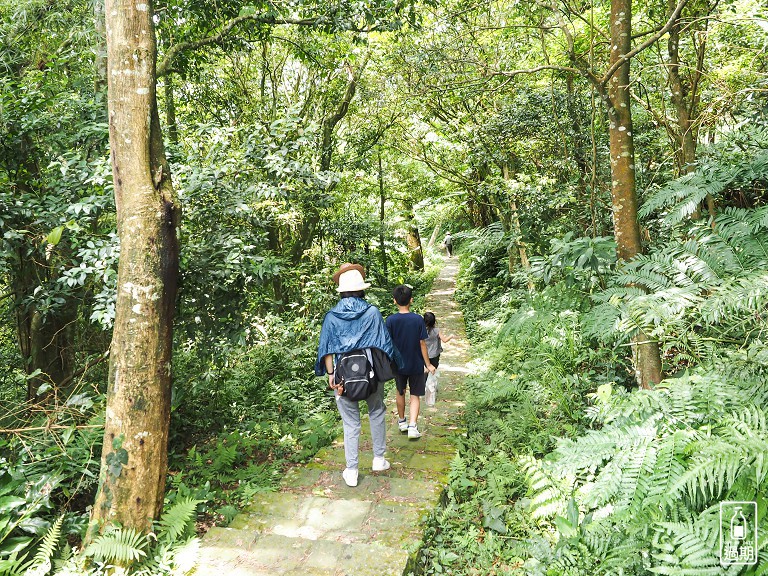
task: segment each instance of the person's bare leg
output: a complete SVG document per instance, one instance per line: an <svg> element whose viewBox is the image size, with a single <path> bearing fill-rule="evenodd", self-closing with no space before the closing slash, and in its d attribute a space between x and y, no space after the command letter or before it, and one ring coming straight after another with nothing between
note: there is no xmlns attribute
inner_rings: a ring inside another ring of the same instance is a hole
<svg viewBox="0 0 768 576"><path fill-rule="evenodd" d="M409 424L413 425L417 423L418 418L420 410L420 397L418 396L411 395L409 400L410 404L409 413L410 411L410 419Z"/></svg>

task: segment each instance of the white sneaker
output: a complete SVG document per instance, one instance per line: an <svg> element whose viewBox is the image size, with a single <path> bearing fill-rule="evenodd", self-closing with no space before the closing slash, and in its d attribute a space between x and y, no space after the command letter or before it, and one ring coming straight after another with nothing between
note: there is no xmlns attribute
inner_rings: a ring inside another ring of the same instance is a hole
<svg viewBox="0 0 768 576"><path fill-rule="evenodd" d="M377 472L380 471L385 471L391 467L390 462L383 457L374 457L372 466L372 470Z"/></svg>
<svg viewBox="0 0 768 576"><path fill-rule="evenodd" d="M409 439L417 439L421 437L421 434L416 425L415 424L413 425L409 425L407 429Z"/></svg>
<svg viewBox="0 0 768 576"><path fill-rule="evenodd" d="M356 469L346 468L342 474L344 480L347 485L351 487L356 487L358 483L358 470Z"/></svg>
<svg viewBox="0 0 768 576"><path fill-rule="evenodd" d="M407 432L408 430L408 423L406 419L401 419L403 420L398 420L398 425L400 432Z"/></svg>

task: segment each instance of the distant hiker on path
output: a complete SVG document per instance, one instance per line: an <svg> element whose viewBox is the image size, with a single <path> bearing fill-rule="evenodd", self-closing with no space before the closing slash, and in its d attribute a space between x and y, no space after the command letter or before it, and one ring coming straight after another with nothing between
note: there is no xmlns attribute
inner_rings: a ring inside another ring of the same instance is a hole
<svg viewBox="0 0 768 576"><path fill-rule="evenodd" d="M439 367L440 355L443 349L441 344L451 340L454 336L444 336L440 331L437 325L435 314L431 312L426 312L423 316L427 334L426 344L429 361L436 369L435 373L429 375L426 382L425 401L429 407L435 404L437 388L437 368Z"/></svg>
<svg viewBox="0 0 768 576"><path fill-rule="evenodd" d="M342 474L345 484L354 487L358 484L359 440L361 429L359 402L342 396L342 384L337 383L334 374L340 355L353 350L380 349L391 359L400 360L379 309L364 300L365 290L371 286L365 281L364 270L360 264L344 263L333 276L340 298L338 304L327 313L323 321L314 373L319 376L328 373L328 387L335 391L335 400L343 422L346 467ZM380 382L375 392L366 399L368 410L373 447L373 472L390 469L390 464L384 457L386 449L386 410L383 399L384 385Z"/></svg>
<svg viewBox="0 0 768 576"><path fill-rule="evenodd" d="M446 249L448 256L451 257L453 253L452 242L452 237L450 232L447 232L444 238L443 243L443 244Z"/></svg>
<svg viewBox="0 0 768 576"><path fill-rule="evenodd" d="M420 408L420 398L425 395L426 372L435 373L435 367L430 363L426 345L427 332L422 316L409 311L413 300L411 287L404 285L397 285L393 292L393 298L398 307L398 313L387 317L386 326L396 347L403 359L403 367L399 368L395 378L397 393L396 399L399 431L408 433L408 438L414 440L421 436L417 424ZM405 418L405 391L408 387L410 393L409 408L410 422Z"/></svg>

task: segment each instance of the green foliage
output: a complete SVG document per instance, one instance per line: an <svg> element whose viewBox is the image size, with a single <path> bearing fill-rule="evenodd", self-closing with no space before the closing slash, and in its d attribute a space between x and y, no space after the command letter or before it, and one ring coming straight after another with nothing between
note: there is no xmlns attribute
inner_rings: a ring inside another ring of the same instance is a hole
<svg viewBox="0 0 768 576"><path fill-rule="evenodd" d="M583 530L576 541L561 536L552 557L553 566L562 566L575 554L597 574L609 574L620 568L632 574L662 573L710 574L719 567L718 548L719 529L718 502L722 500L761 501L768 485L764 463L766 451L766 416L762 408L754 404L743 383L733 383L710 371L665 381L655 391L636 391L629 395L618 390L598 401L592 413L601 427L573 440L561 440L549 459L528 466L532 495L532 512L544 523L558 524L557 516L577 504ZM761 520L759 531L766 528L765 520Z"/></svg>
<svg viewBox="0 0 768 576"><path fill-rule="evenodd" d="M544 257L531 257L532 274L547 284L562 280L569 286L577 284L586 292L592 292L595 288L605 287L606 277L612 269L616 261L616 247L614 239L609 237L588 238L590 237L574 238L570 232L561 238L556 238L551 240L550 252Z"/></svg>
<svg viewBox="0 0 768 576"><path fill-rule="evenodd" d="M156 576L162 574L188 574L193 571L199 541L195 536L195 522L198 507L203 501L186 497L177 499L162 515L160 520L154 523L154 531L149 535L140 533L132 529L118 526L109 526L88 545L82 553L66 561L55 574L61 576L66 576L73 573L100 576L113 573L115 566L127 567L124 573L139 576ZM86 566L87 559L92 561Z"/></svg>
<svg viewBox="0 0 768 576"><path fill-rule="evenodd" d="M160 536L171 542L179 539L183 536L189 536L194 534L194 520L196 515L196 511L201 501L188 498L175 502L173 506L164 513L158 523Z"/></svg>
<svg viewBox="0 0 768 576"><path fill-rule="evenodd" d="M765 203L764 193L768 179L768 128L758 123L756 127L735 133L723 143L704 151L696 170L653 190L646 199L640 211L640 216L648 216L658 212L662 215L661 223L666 226L674 226L682 223L698 210L708 195L719 205L732 203L731 197L738 192L743 192L742 206L746 203L749 207Z"/></svg>
<svg viewBox="0 0 768 576"><path fill-rule="evenodd" d="M262 420L239 423L237 429L213 436L183 452L171 453L169 480L171 486L180 497L189 496L204 500L207 504L201 504L200 511L216 522L226 524L236 515L238 508L247 505L256 494L276 490L287 466L304 461L330 442L340 431L335 413L330 410L298 421L273 420L265 415Z"/></svg>
<svg viewBox="0 0 768 576"><path fill-rule="evenodd" d="M103 416L93 416L92 408L101 406L98 399L91 401L89 395L81 394L79 398L71 396L57 408L52 408L40 422L58 422L57 427L35 426L36 419L27 423L28 429L20 428L16 434L0 440L0 461L2 465L0 476L0 559L15 553L18 559L25 557L29 551L46 543L41 538L55 523L60 523L60 529L67 534L79 534L85 524L85 519L78 507L79 502L90 501L95 491L99 465L98 458L103 431ZM17 418L17 426L24 422Z"/></svg>
<svg viewBox="0 0 768 576"><path fill-rule="evenodd" d="M120 565L126 565L140 561L147 555L146 549L148 545L147 536L128 528L111 527L107 529L95 539L83 552L88 556L93 557L96 562L113 563Z"/></svg>
<svg viewBox="0 0 768 576"><path fill-rule="evenodd" d="M221 342L216 350L207 350L198 354L201 347L210 347L210 341L188 342L188 349L180 349L174 359L176 375L172 408L172 438L178 438L181 444L188 445L202 435L209 435L252 418L255 411L280 417L282 422L303 421L322 411L327 402L322 388L317 385L312 368L315 362L316 344L310 337L315 326L298 319L292 322L274 316L252 317L239 345Z"/></svg>
<svg viewBox="0 0 768 576"><path fill-rule="evenodd" d="M764 288L768 280L764 271L768 263L765 220L766 208L751 210L728 208L716 218L714 230L705 225L693 227L688 238L675 239L654 249L648 256L638 256L618 270L607 290L592 295L597 305L584 319L584 332L604 342L620 341L641 329L659 338L672 368L706 360L722 343L746 342L760 334L762 323L760 312L768 301L768 295Z"/></svg>
<svg viewBox="0 0 768 576"><path fill-rule="evenodd" d="M526 550L516 542L527 539L536 527L523 503L526 491L521 481L527 475L524 455L532 453L542 455L553 448L556 436L574 436L589 423L584 413L586 394L595 385L580 372L600 381L616 381L616 360L609 351L601 352L590 351L581 335L578 310L587 303L586 296L562 283L536 294L499 292L495 297L481 303L473 298L465 300L464 315L469 318L478 357L474 365L475 373L466 379L466 438L460 442L458 454L452 465L446 496L446 505L435 512L427 527L419 564L424 574L458 574L491 573L500 566L511 567L521 562Z"/></svg>

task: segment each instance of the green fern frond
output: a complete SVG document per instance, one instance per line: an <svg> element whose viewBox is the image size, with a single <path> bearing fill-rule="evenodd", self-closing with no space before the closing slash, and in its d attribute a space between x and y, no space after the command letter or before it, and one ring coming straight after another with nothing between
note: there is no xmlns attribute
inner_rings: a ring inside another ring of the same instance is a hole
<svg viewBox="0 0 768 576"><path fill-rule="evenodd" d="M158 533L160 539L171 541L177 541L181 536L190 531L193 522L196 517L197 506L204 501L187 497L179 500L169 509L162 516L158 523L159 527Z"/></svg>
<svg viewBox="0 0 768 576"><path fill-rule="evenodd" d="M740 451L734 450L734 446L721 440L708 440L698 443L692 443L689 448L695 451L698 444L706 448L706 455L701 455L675 483L671 486L665 504L668 505L677 498L684 497L696 508L701 508L706 502L718 499L732 487L736 478L743 469L743 459Z"/></svg>
<svg viewBox="0 0 768 576"><path fill-rule="evenodd" d="M718 540L719 536L718 527L686 522L662 522L657 525L657 530L652 541L655 550L652 555L657 564L651 571L660 574L720 575L723 571L715 552L719 549Z"/></svg>
<svg viewBox="0 0 768 576"><path fill-rule="evenodd" d="M229 444L231 445L218 444L214 452L213 462L210 467L219 472L231 469L239 454L237 444Z"/></svg>
<svg viewBox="0 0 768 576"><path fill-rule="evenodd" d="M586 482L578 491L580 498L588 509L598 509L611 503L620 493L622 484L623 472L621 468L621 463L617 460L611 460L602 468L596 477L593 482Z"/></svg>
<svg viewBox="0 0 768 576"><path fill-rule="evenodd" d="M753 210L748 216L748 221L752 228L752 232L756 234L762 231L768 230L768 205Z"/></svg>
<svg viewBox="0 0 768 576"><path fill-rule="evenodd" d="M26 560L29 555L25 553L19 558L16 551L8 557L0 559L0 573L4 576L24 576L31 564Z"/></svg>
<svg viewBox="0 0 768 576"><path fill-rule="evenodd" d="M543 468L540 462L530 457L522 457L521 462L521 467L527 477L530 491L533 497L530 505L531 517L536 518L549 517L565 509L568 499L564 486L566 482L561 478L557 478Z"/></svg>
<svg viewBox="0 0 768 576"><path fill-rule="evenodd" d="M736 429L746 436L758 436L764 438L768 437L768 419L765 412L759 406L753 405L744 408L729 419Z"/></svg>
<svg viewBox="0 0 768 576"><path fill-rule="evenodd" d="M762 270L758 270L745 276L732 278L714 291L703 305L701 311L703 319L707 322L715 324L725 321L732 317L742 317L760 313L768 303L768 273Z"/></svg>
<svg viewBox="0 0 768 576"><path fill-rule="evenodd" d="M615 517L611 514L611 518L602 518L592 521L583 526L583 537L585 542L591 551L597 556L603 558L607 556L612 548L617 544L617 538L621 538L615 527Z"/></svg>
<svg viewBox="0 0 768 576"><path fill-rule="evenodd" d="M85 554L92 557L96 560L124 565L139 561L147 555L148 541L146 535L129 528L113 528L99 536L85 549Z"/></svg>
<svg viewBox="0 0 768 576"><path fill-rule="evenodd" d="M639 211L640 217L646 217L659 210L672 206L689 203L692 198L700 198L699 202L705 198L708 190L705 184L705 180L698 173L694 172L685 175L675 180L668 182L665 186L660 187L648 194L645 194L645 199L642 206Z"/></svg>
<svg viewBox="0 0 768 576"><path fill-rule="evenodd" d="M684 198L671 208L662 220L663 224L669 227L675 226L687 220L700 207L702 203L715 187L699 186L701 187L689 186L683 189L687 194Z"/></svg>
<svg viewBox="0 0 768 576"><path fill-rule="evenodd" d="M671 258L660 255L652 259L646 256L639 256L620 269L616 276L616 282L625 285L637 285L645 287L649 291L663 290L674 286L673 280L669 277L676 273L674 265L670 262Z"/></svg>
<svg viewBox="0 0 768 576"><path fill-rule="evenodd" d="M61 528L64 517L63 514L56 519L53 525L49 528L42 540L32 562L32 569L46 564L50 567L54 553L58 545L61 534Z"/></svg>
<svg viewBox="0 0 768 576"><path fill-rule="evenodd" d="M654 436L645 436L632 446L631 450L625 450L623 454L625 455L621 483L621 496L616 505L617 510L628 510L640 508L651 487L650 480L656 465L657 457L657 448L653 442Z"/></svg>
<svg viewBox="0 0 768 576"><path fill-rule="evenodd" d="M595 469L616 454L621 447L640 437L639 429L635 426L626 430L619 430L611 428L595 431L588 431L582 436L575 440L567 439L560 440L553 454L553 465L556 471ZM629 436L633 440L628 440Z"/></svg>
<svg viewBox="0 0 768 576"><path fill-rule="evenodd" d="M605 302L595 305L586 313L581 315L581 328L584 335L588 338L593 338L603 343L605 343L615 339L615 334L618 327L618 321L621 315L621 309L613 304Z"/></svg>
<svg viewBox="0 0 768 576"><path fill-rule="evenodd" d="M768 154L763 150L758 150L748 159L743 159L733 162L731 158L725 159L718 158L708 164L702 163L695 172L684 175L645 195L645 200L639 211L640 216L644 218L655 212L665 212L662 222L667 226L674 226L688 219L696 210L708 195L716 197L729 188L748 185L754 182L768 180Z"/></svg>
<svg viewBox="0 0 768 576"><path fill-rule="evenodd" d="M656 464L649 478L650 488L644 506L649 507L657 507L659 502L663 500L673 485L678 482L685 472L685 466L682 460L682 455L689 443L694 440L691 431L679 430L666 437L661 439Z"/></svg>

